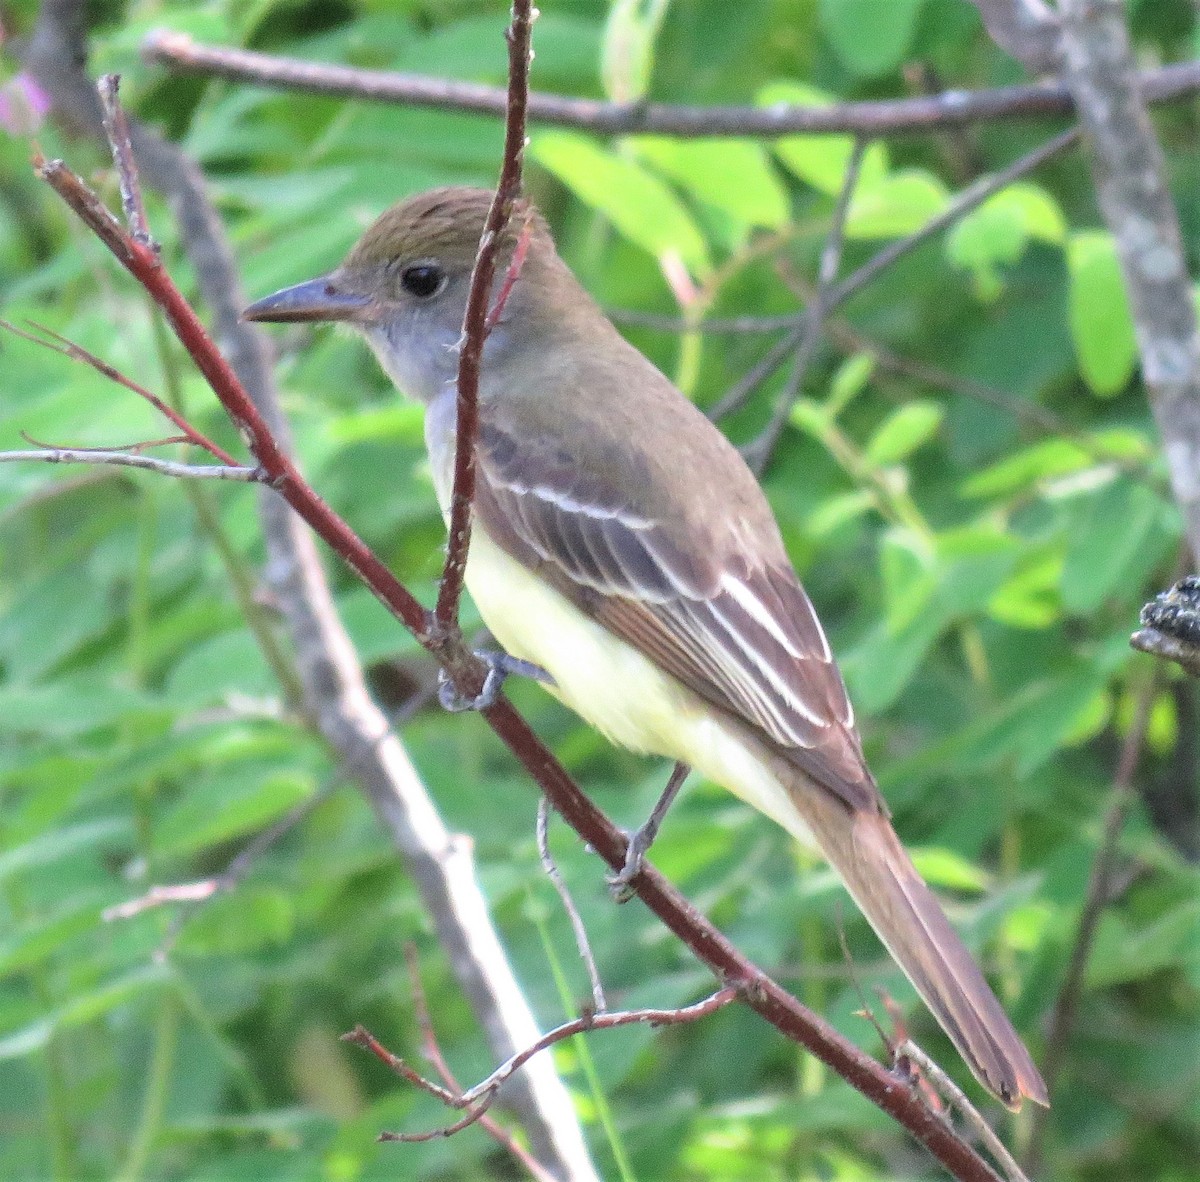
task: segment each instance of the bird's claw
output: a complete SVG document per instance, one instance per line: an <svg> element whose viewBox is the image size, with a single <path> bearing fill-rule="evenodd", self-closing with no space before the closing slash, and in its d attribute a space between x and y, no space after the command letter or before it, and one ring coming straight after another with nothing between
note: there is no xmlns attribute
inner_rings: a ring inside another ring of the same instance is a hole
<svg viewBox="0 0 1200 1182"><path fill-rule="evenodd" d="M619 904L627 902L634 894L632 882L643 869L645 855L654 840L655 832L647 827L642 827L629 836L624 864L620 870L610 875L606 879L612 899Z"/></svg>
<svg viewBox="0 0 1200 1182"><path fill-rule="evenodd" d="M438 671L438 699L443 709L454 713L485 710L495 704L505 681L511 675L524 676L554 686L554 681L550 674L539 666L503 652L483 651L474 654L486 663L488 670L482 688L476 696L462 695L444 668Z"/></svg>

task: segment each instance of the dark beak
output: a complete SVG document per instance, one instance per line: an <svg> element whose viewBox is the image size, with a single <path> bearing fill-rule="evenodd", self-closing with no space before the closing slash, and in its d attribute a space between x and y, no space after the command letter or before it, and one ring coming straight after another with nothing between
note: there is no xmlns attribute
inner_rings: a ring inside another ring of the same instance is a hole
<svg viewBox="0 0 1200 1182"><path fill-rule="evenodd" d="M246 321L273 322L352 322L365 320L372 302L369 297L345 290L335 273L283 289L252 304L242 312L241 318Z"/></svg>

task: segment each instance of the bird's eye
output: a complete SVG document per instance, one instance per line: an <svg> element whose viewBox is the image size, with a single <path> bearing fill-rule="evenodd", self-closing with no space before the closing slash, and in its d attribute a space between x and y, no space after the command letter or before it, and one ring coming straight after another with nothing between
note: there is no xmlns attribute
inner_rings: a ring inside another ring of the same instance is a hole
<svg viewBox="0 0 1200 1182"><path fill-rule="evenodd" d="M429 298L439 293L445 286L447 279L441 267L431 263L419 263L406 267L401 274L401 285L405 291L421 299Z"/></svg>

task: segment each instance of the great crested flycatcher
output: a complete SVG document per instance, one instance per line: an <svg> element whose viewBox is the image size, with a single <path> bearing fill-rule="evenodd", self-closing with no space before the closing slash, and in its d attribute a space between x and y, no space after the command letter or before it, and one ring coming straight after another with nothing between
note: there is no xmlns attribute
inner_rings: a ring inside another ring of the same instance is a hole
<svg viewBox="0 0 1200 1182"><path fill-rule="evenodd" d="M509 653L547 670L559 698L618 745L683 761L768 815L796 837L820 849L983 1086L1014 1110L1024 1097L1048 1103L1044 1082L989 986L902 848L864 756L846 690L810 601L791 566L766 498L736 449L648 360L624 340L562 262L541 216L520 202L502 242L497 291L526 217L532 220L527 254L483 352L475 514L466 583L488 627ZM257 321L339 321L360 329L400 391L424 402L431 469L444 513L450 500L455 435L457 351L472 267L492 195L482 189L446 188L412 197L380 215L336 271L255 302L243 315Z"/></svg>

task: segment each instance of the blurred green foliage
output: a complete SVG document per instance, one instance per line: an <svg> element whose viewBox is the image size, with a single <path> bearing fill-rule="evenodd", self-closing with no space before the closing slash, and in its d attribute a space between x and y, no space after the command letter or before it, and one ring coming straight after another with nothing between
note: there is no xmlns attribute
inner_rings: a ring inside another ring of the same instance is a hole
<svg viewBox="0 0 1200 1182"><path fill-rule="evenodd" d="M217 873L248 838L326 785L332 771L322 746L280 711L279 691L240 616L211 537L182 488L145 474L0 465L0 1177L449 1180L511 1176L512 1168L479 1130L418 1146L375 1146L377 1130L445 1124L447 1113L335 1038L362 1021L402 1054L419 1052L401 946L416 939L440 1037L460 1079L486 1074L490 1057L392 849L360 797L341 786L260 862L246 884L198 912L165 961L154 957L171 919L160 910L110 924L100 912L157 884ZM1114 256L1077 154L1008 190L891 270L834 320L765 480L791 552L841 655L873 761L905 837L1039 1054L1073 943L1119 750L1152 667L1126 646L1141 603L1173 577L1181 535L1142 387ZM326 100L165 74L138 61L138 41L152 26L299 57L501 83L505 8L472 0L208 3L99 3L90 69L121 71L130 109L178 139L204 166L255 296L329 268L387 203L432 184L493 181L502 129L489 119ZM1134 809L1121 841L1120 893L1103 918L1048 1126L1046 1178L1193 1179L1200 1154L1200 932L1195 688L1166 670L1154 696ZM674 314L682 266L693 290L686 317L789 312L814 274L851 143L844 137L681 143L650 137L613 143L535 128L527 179L582 280L608 306ZM906 94L909 63L963 90L1020 80L964 0L620 3L548 3L535 29L537 88L598 98L608 90L668 102L825 102ZM749 1012L734 1007L692 1028L610 1032L587 1040L623 1153L635 1178L705 1180L937 1176L887 1120ZM693 785L671 816L652 857L741 947L855 1040L878 1050L838 944L842 923L862 982L913 1000L835 884L770 825L709 785ZM318 488L429 602L442 542L414 407L401 405L360 345L335 333L280 331L280 378L305 468ZM199 425L233 450L239 443L175 348L161 349L147 303L28 172L29 138L0 137L0 286L6 319L44 321L154 389L175 388ZM586 996L565 919L536 859L533 790L483 723L426 710L403 736L451 825L474 836L480 873L520 977L543 1024L564 1018L552 963ZM976 176L1007 163L1055 129L1028 121L871 145L848 216L847 269L935 214ZM166 433L148 407L57 355L9 338L0 342L0 449L22 447L20 433L66 445L117 445ZM619 1006L683 1004L711 989L709 976L636 905L612 907L598 862L561 830L552 842L587 922L611 999ZM644 816L667 770L610 749L531 686L512 694L603 807L626 824ZM631 325L629 335L703 405L714 402L766 348L762 336L695 336ZM1195 107L1184 102L1157 116L1194 265L1200 216ZM1140 0L1129 7L1143 63L1194 57L1198 30L1186 0ZM414 646L344 570L333 570L339 601L366 661L414 655ZM250 567L262 559L252 492L204 489L217 529ZM618 1173L575 1047L557 1050L605 1177ZM45 125L36 139L115 194L103 154ZM766 422L779 379L727 425L744 442ZM913 1033L959 1076L957 1060L923 1011L912 1009ZM190 286L168 210L150 202L171 270ZM5 29L28 31L35 4L5 4ZM1011 1145L1028 1143L1031 1116L997 1120Z"/></svg>

